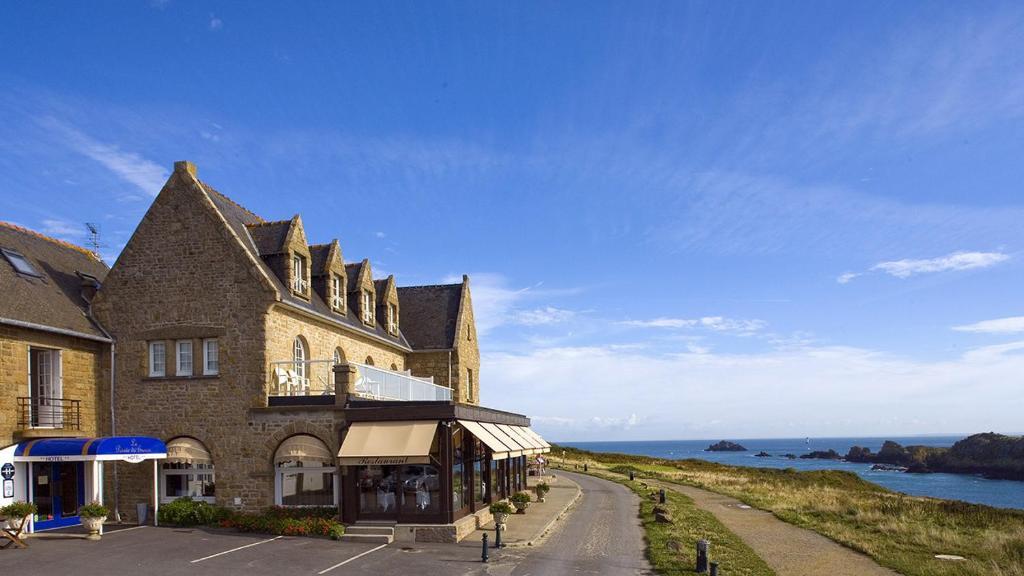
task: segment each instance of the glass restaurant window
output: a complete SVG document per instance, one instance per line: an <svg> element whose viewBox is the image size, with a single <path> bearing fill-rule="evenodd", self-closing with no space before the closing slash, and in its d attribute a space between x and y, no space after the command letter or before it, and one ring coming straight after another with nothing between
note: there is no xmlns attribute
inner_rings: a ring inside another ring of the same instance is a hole
<svg viewBox="0 0 1024 576"><path fill-rule="evenodd" d="M406 465L401 468L402 513L421 514L436 514L440 512L440 486L438 469L432 465Z"/></svg>
<svg viewBox="0 0 1024 576"><path fill-rule="evenodd" d="M169 502L187 496L193 499L212 503L215 499L214 466L210 453L201 442L192 438L178 437L167 443L167 459L163 461L160 474L160 492L161 502Z"/></svg>
<svg viewBox="0 0 1024 576"><path fill-rule="evenodd" d="M453 510L457 511L468 506L468 471L465 466L463 447L464 449L465 432L461 427L453 432L452 437L453 457L452 476Z"/></svg>
<svg viewBox="0 0 1024 576"><path fill-rule="evenodd" d="M484 465L485 463L485 449L483 444L479 439L473 438L473 454L472 458L474 475L474 485L473 489L474 499L475 503L483 503L486 498L486 482Z"/></svg>
<svg viewBox="0 0 1024 576"><path fill-rule="evenodd" d="M275 500L278 505L289 506L336 506L337 502L335 486L337 485L337 470L331 452L322 441L312 435L296 435L288 438L282 442L275 454Z"/></svg>

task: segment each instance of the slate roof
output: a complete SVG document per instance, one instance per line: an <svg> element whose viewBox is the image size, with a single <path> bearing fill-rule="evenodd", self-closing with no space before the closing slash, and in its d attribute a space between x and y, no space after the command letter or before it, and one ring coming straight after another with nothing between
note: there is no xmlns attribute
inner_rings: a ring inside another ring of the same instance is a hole
<svg viewBox="0 0 1024 576"><path fill-rule="evenodd" d="M321 244L319 245L310 245L309 248L311 256L311 276L322 276L325 272L325 266L329 256L332 244Z"/></svg>
<svg viewBox="0 0 1024 576"><path fill-rule="evenodd" d="M361 272L362 262L345 264L345 270L347 278L349 292L355 291L356 283Z"/></svg>
<svg viewBox="0 0 1024 576"><path fill-rule="evenodd" d="M290 230L291 226L291 220L283 220L285 221L263 222L245 225L256 246L260 255L280 254L286 251L285 246L285 241Z"/></svg>
<svg viewBox="0 0 1024 576"><path fill-rule="evenodd" d="M402 287L397 288L401 310L400 323L402 332L413 349L449 349L454 347L459 309L461 303L462 285L458 284Z"/></svg>
<svg viewBox="0 0 1024 576"><path fill-rule="evenodd" d="M79 273L91 276L102 282L109 269L93 252L12 224L0 222L0 247L21 254L42 277L35 277L17 273L6 257L0 255L0 318L26 322L85 334L106 339L105 335L87 315L87 305L81 296L82 280Z"/></svg>
<svg viewBox="0 0 1024 576"><path fill-rule="evenodd" d="M246 249L252 254L266 275L275 285L283 301L294 307L316 313L327 320L392 343L403 348L410 349L409 343L401 333L397 337L388 333L385 326L380 323L373 327L366 326L359 320L353 307L346 306L346 315L342 316L332 310L328 304L313 290L309 301L294 296L282 280L261 257L260 246L251 232L265 227L276 229L277 222L267 222L257 215L241 206L203 182L203 188L232 230L238 235ZM357 274L362 264L345 265L350 284L355 280L349 271L354 266ZM264 237L260 242L273 243ZM288 224L290 220L280 222ZM285 235L289 226L285 226Z"/></svg>

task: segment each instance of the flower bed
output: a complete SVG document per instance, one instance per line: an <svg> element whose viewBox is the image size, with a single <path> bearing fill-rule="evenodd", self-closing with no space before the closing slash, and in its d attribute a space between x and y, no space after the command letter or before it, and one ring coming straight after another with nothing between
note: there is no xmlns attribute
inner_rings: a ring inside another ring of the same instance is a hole
<svg viewBox="0 0 1024 576"><path fill-rule="evenodd" d="M220 527L231 528L244 532L253 532L292 536L319 536L339 539L344 533L344 526L336 520L337 510L333 508L293 508L271 507L259 514L245 513L235 513L219 522Z"/></svg>

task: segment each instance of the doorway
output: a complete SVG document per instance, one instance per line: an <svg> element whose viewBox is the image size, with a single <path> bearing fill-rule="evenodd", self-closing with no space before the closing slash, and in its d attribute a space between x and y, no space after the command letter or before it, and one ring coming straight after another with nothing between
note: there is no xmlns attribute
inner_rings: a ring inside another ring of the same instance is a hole
<svg viewBox="0 0 1024 576"><path fill-rule="evenodd" d="M37 511L34 529L38 531L80 524L78 509L84 504L85 490L84 464L80 462L37 462L32 465L32 499L37 507Z"/></svg>
<svg viewBox="0 0 1024 576"><path fill-rule="evenodd" d="M36 427L46 427L59 428L63 427L62 381L61 354L59 350L35 348L29 348L29 382L31 402L31 426Z"/></svg>

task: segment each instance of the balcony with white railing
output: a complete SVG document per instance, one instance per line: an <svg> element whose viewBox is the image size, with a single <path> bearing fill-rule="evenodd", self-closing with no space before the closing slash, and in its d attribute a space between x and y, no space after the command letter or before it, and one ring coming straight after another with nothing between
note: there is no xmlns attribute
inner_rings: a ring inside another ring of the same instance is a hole
<svg viewBox="0 0 1024 576"><path fill-rule="evenodd" d="M448 401L452 399L451 388L434 384L433 379L414 376L408 371L398 372L358 363L348 363L356 369L355 395L364 399L387 401ZM334 360L313 360L301 362L287 361L271 362L269 395L278 397L335 396Z"/></svg>

